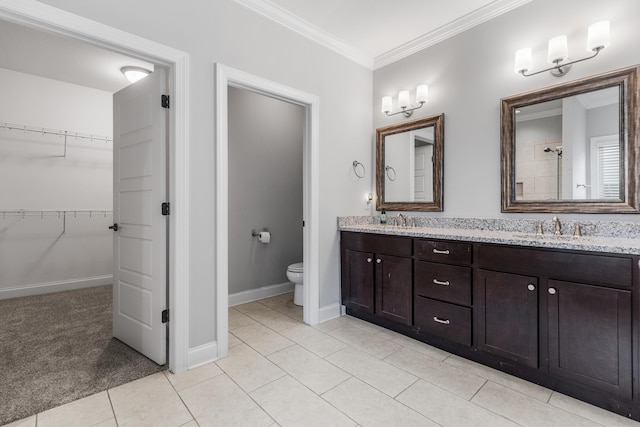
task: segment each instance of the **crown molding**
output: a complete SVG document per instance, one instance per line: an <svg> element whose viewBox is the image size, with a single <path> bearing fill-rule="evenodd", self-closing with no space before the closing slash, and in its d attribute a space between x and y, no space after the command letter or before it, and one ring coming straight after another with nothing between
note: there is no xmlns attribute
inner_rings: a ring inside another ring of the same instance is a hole
<svg viewBox="0 0 640 427"><path fill-rule="evenodd" d="M497 0L491 3L441 27L374 58L374 65L373 69L376 70L436 44L476 26L530 2L531 0Z"/></svg>
<svg viewBox="0 0 640 427"><path fill-rule="evenodd" d="M232 0L235 2L279 24L328 48L369 69L373 69L373 58L370 56L356 49L321 29L267 0Z"/></svg>
<svg viewBox="0 0 640 427"><path fill-rule="evenodd" d="M532 1L533 0L496 0L485 6L422 36L374 58L367 54L351 46L334 36L267 0L232 0L236 3L328 48L369 69L375 70L397 61L496 17Z"/></svg>

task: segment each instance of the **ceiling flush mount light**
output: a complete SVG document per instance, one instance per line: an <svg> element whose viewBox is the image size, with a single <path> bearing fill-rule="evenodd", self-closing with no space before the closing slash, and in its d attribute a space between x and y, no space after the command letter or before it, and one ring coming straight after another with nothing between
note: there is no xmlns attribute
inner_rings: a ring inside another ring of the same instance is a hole
<svg viewBox="0 0 640 427"><path fill-rule="evenodd" d="M152 72L141 67L130 66L126 66L121 68L120 70L125 76L129 82L134 83L139 80L145 77Z"/></svg>
<svg viewBox="0 0 640 427"><path fill-rule="evenodd" d="M398 106L402 110L391 114L392 104L392 96L384 96L382 99L382 112L389 116L391 116L402 113L407 118L411 116L414 110L421 108L428 100L428 85L419 85L416 89L416 96L415 100L418 106L413 107L410 102L410 96L409 91L400 91L398 95Z"/></svg>
<svg viewBox="0 0 640 427"><path fill-rule="evenodd" d="M609 21L600 21L589 26L587 41L587 52L594 52L592 55L572 62L568 56L567 37L563 35L555 37L549 40L548 45L548 53L547 60L554 66L532 73L528 73L532 66L532 53L531 48L524 48L517 51L515 55L515 64L514 71L527 77L549 71L555 76L559 77L567 74L573 64L591 59L597 56L599 52L610 45L610 25Z"/></svg>

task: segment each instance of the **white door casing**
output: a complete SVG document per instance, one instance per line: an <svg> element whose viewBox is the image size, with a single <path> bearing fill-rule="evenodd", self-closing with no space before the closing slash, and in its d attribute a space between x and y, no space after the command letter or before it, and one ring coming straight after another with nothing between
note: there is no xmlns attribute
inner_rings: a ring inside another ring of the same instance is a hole
<svg viewBox="0 0 640 427"><path fill-rule="evenodd" d="M114 233L113 311L113 335L160 365L166 363L166 324L162 322L162 313L167 307L167 218L162 215L161 206L167 199L166 170L166 127L167 111L160 104L161 95L166 93L167 85L164 69L157 68L154 73L114 94L113 101L113 137L114 223L118 225Z"/></svg>

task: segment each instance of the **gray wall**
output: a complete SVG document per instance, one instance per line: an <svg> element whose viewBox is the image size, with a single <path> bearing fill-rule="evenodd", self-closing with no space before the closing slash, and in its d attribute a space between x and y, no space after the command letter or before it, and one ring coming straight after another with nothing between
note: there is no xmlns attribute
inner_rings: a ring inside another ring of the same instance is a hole
<svg viewBox="0 0 640 427"><path fill-rule="evenodd" d="M229 294L287 282L286 269L289 264L302 261L303 251L303 234L302 230L303 210L303 141L304 109L299 106L240 89L229 88ZM263 244L250 234L252 230L260 231L266 228L272 233L271 243Z"/></svg>
<svg viewBox="0 0 640 427"><path fill-rule="evenodd" d="M637 34L637 18L640 14L640 3L636 0L613 0L605 2L598 0L534 0L519 8L374 72L373 103L372 109L375 128L403 121L398 116L386 117L380 110L381 96L396 95L399 90L412 90L420 83L429 84L430 100L423 108L415 112L412 118L445 113L444 173L444 212L430 215L449 217L523 217L523 214L502 214L500 210L500 99L506 97L640 63L640 52ZM568 37L570 58L577 59L586 56L587 29L590 24L603 19L611 20L611 45L592 60L576 64L567 76L559 79L547 73L526 78L513 72L514 53L519 48L529 46L533 48L534 71L546 67L547 40L556 35L565 33ZM639 216L619 215L566 215L566 217L639 221ZM529 217L550 218L549 214L525 214Z"/></svg>
<svg viewBox="0 0 640 427"><path fill-rule="evenodd" d="M70 0L42 0L47 4L183 51L190 55L189 133L190 137L190 197L189 324L189 348L216 342L215 194L214 81L214 64L218 62L305 92L317 95L319 99L320 215L318 221L320 240L317 244L319 255L320 307L338 303L340 299L339 242L335 218L340 215L362 215L364 195L373 189L370 180L372 144L372 71L229 0L194 1L144 0L112 0L107 3ZM367 170L367 179L358 179L353 175L352 163L355 158L364 163Z"/></svg>

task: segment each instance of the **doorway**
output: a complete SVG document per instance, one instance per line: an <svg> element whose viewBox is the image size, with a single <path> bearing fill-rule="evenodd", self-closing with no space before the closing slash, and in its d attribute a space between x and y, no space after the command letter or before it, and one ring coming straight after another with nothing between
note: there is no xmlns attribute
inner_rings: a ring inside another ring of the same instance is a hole
<svg viewBox="0 0 640 427"><path fill-rule="evenodd" d="M303 153L303 245L304 281L305 285L303 319L306 324L318 324L319 314L319 184L319 101L318 97L220 64L216 64L215 84L216 90L216 196L216 250L217 314L216 329L218 358L226 357L228 350L228 244L229 239L228 226L228 203L229 197L228 172L228 87L233 87L246 90L302 106L304 110Z"/></svg>
<svg viewBox="0 0 640 427"><path fill-rule="evenodd" d="M168 168L168 176L170 200L174 206L172 210L168 268L170 273L168 278L169 308L173 313L169 326L171 338L169 345L169 369L175 372L187 370L188 340L188 288L175 286L175 283L189 283L188 272L188 243L189 239L187 170L189 149L188 140L188 115L186 111L188 103L188 54L107 26L98 26L95 22L43 4L26 5L22 4L0 5L0 19L24 25L43 29L86 41L92 44L164 66L169 70L169 85L174 96L170 116L171 130L169 135L168 150L171 159Z"/></svg>

